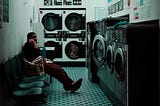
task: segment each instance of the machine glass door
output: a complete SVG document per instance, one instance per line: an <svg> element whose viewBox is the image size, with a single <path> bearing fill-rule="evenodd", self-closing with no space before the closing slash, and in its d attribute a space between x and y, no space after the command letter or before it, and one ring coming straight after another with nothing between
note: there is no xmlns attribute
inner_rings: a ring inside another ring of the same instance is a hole
<svg viewBox="0 0 160 106"><path fill-rule="evenodd" d="M48 13L44 15L42 19L42 23L45 29L45 30L49 31L60 30L62 29L62 16L60 14Z"/></svg>
<svg viewBox="0 0 160 106"><path fill-rule="evenodd" d="M93 41L92 50L93 59L94 59L96 65L100 66L104 65L105 61L106 51L105 53L106 50L105 41L102 35L96 35Z"/></svg>
<svg viewBox="0 0 160 106"><path fill-rule="evenodd" d="M72 41L68 43L65 47L65 52L67 57L71 59L85 58L85 53L86 53L85 49L85 45L83 44L81 43L83 42L74 41Z"/></svg>
<svg viewBox="0 0 160 106"><path fill-rule="evenodd" d="M111 45L110 44L107 48L106 56L107 62L107 67L110 72L113 73L114 67L114 63L113 65L114 61L114 56L113 49Z"/></svg>
<svg viewBox="0 0 160 106"><path fill-rule="evenodd" d="M71 31L84 30L85 28L85 16L83 16L83 14L72 13L68 15L65 20L65 24L67 28Z"/></svg>
<svg viewBox="0 0 160 106"><path fill-rule="evenodd" d="M115 63L114 67L115 65L115 74L117 78L120 82L123 82L125 78L125 60L124 62L125 59L123 51L121 48L118 48L116 51L115 56L115 60L114 58Z"/></svg>

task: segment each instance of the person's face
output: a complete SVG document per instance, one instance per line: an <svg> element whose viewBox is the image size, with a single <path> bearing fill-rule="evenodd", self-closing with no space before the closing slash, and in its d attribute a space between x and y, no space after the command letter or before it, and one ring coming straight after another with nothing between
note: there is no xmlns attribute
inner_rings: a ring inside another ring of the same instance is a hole
<svg viewBox="0 0 160 106"><path fill-rule="evenodd" d="M36 34L33 34L31 38L32 40L33 38L35 42L37 42L37 38Z"/></svg>

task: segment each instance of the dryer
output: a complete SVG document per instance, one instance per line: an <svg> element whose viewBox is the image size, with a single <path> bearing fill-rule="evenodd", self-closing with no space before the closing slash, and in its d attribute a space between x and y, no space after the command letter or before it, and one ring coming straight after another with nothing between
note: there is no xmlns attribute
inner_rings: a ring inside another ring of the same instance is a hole
<svg viewBox="0 0 160 106"><path fill-rule="evenodd" d="M86 41L82 41L78 39L80 38L67 38L66 41L63 42L63 52L62 50L63 54L63 62L86 62Z"/></svg>
<svg viewBox="0 0 160 106"><path fill-rule="evenodd" d="M63 56L62 51L62 46L63 46L61 41L59 41L55 39L49 38L45 38L44 41L44 45L46 49L46 58L53 60L55 62L61 62L62 60L62 54Z"/></svg>
<svg viewBox="0 0 160 106"><path fill-rule="evenodd" d="M63 45L63 63L70 62L74 63L78 63L81 62L82 64L86 64L86 9L84 8L64 8L66 9L62 9L63 13Z"/></svg>
<svg viewBox="0 0 160 106"><path fill-rule="evenodd" d="M58 56L59 59L56 61L60 61L65 63L68 62L81 62L85 63L86 61L86 13L86 9L84 8L41 8L39 9L40 21L44 27L44 35L45 39L46 39L44 43L48 42L49 39L51 43L52 42L55 42L53 43L59 46L54 48L56 48L55 51L54 51L52 46L48 47L47 45L47 49L48 53L50 51L51 53L51 47L53 52L57 53L58 50L59 52L60 53L55 55ZM75 50L72 48L78 48L76 52L72 50Z"/></svg>
<svg viewBox="0 0 160 106"><path fill-rule="evenodd" d="M73 35L77 34L77 35L81 33L81 31L86 31L86 9L84 8L40 8L39 11L39 22L41 22L42 23L44 27L45 33L49 33L56 34L59 32L57 31L68 31L68 34L75 34Z"/></svg>
<svg viewBox="0 0 160 106"><path fill-rule="evenodd" d="M45 35L45 37L52 37L57 36L58 31L62 31L63 22L62 21L63 16L61 15L63 15L63 11L61 9L55 8L40 8L39 11L39 21L43 24L44 28L44 32L48 34L49 33L53 33L49 36Z"/></svg>
<svg viewBox="0 0 160 106"><path fill-rule="evenodd" d="M84 8L67 8L63 10L63 29L64 31L68 31L68 34L71 35L78 35L82 32L80 31L86 31L86 9Z"/></svg>
<svg viewBox="0 0 160 106"><path fill-rule="evenodd" d="M62 46L63 48L62 37L63 33L62 32L63 28L62 30L62 25L63 11L57 8L40 8L39 11L39 21L44 27L44 36L43 34L44 41L44 45L46 49L46 57L54 61L55 62L63 61L62 60Z"/></svg>

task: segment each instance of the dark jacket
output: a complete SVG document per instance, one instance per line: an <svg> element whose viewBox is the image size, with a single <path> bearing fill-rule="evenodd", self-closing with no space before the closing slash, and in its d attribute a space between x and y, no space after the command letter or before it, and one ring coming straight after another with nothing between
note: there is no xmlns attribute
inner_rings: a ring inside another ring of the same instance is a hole
<svg viewBox="0 0 160 106"><path fill-rule="evenodd" d="M31 62L32 61L36 58L41 55L40 52L41 51L37 48L38 49L34 48L33 44L25 43L25 44L22 49L22 54L24 58Z"/></svg>

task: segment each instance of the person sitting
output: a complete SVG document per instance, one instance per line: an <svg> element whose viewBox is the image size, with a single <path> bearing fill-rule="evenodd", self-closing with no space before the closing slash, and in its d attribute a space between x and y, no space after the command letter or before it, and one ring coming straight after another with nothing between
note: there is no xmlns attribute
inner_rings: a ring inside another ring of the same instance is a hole
<svg viewBox="0 0 160 106"><path fill-rule="evenodd" d="M43 62L44 72L49 75L50 75L55 78L63 84L63 88L67 91L71 91L72 93L79 89L81 87L82 81L84 79L80 78L79 80L75 81L70 78L62 67L58 65L53 63L54 62L50 63L46 62L46 61L43 57ZM27 35L27 42L23 45L22 50L22 54L25 61L26 62L34 63L32 62L35 61L38 57L38 59L43 56L40 55L42 55L40 51L39 47L37 43L37 36L35 32L29 32Z"/></svg>

